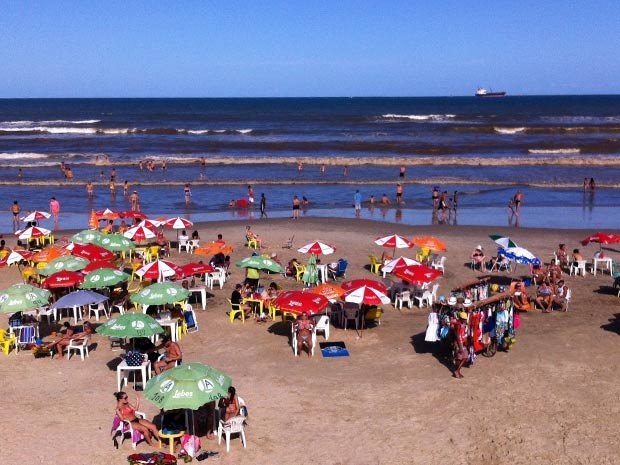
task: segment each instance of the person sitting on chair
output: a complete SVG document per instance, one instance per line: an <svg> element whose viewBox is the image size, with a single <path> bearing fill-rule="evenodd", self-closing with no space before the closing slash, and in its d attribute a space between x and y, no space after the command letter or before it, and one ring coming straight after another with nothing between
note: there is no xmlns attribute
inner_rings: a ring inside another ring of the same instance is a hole
<svg viewBox="0 0 620 465"><path fill-rule="evenodd" d="M231 304L234 310L239 309L243 310L244 314L246 318L251 314L251 309L248 305L243 303L243 297L241 291L243 287L241 284L237 284L230 297Z"/></svg>
<svg viewBox="0 0 620 465"><path fill-rule="evenodd" d="M485 266L485 258L484 254L482 250L482 246L478 245L474 250L471 255L473 267L475 268L479 267L481 271L484 270Z"/></svg>
<svg viewBox="0 0 620 465"><path fill-rule="evenodd" d="M512 295L513 299L513 303L515 308L520 311L527 311L531 310L531 306L528 297L523 287L521 282L515 284L515 289Z"/></svg>
<svg viewBox="0 0 620 465"><path fill-rule="evenodd" d="M117 403L116 414L122 419L132 423L132 427L142 433L146 441L150 446L154 446L151 440L154 438L159 441L159 432L156 426L148 420L136 416L136 411L139 407L140 403L137 397L135 406L129 403L127 394L121 391L114 393ZM118 450L118 442L115 436L114 439L114 445Z"/></svg>
<svg viewBox="0 0 620 465"><path fill-rule="evenodd" d="M297 347L297 354L301 353L302 349L305 347L309 357L311 355L312 347L312 332L314 328L313 322L309 318L307 312L303 312L297 319L295 322L294 327L296 333Z"/></svg>
<svg viewBox="0 0 620 465"><path fill-rule="evenodd" d="M556 284L557 280L561 277L562 273L561 267L557 265L555 259L552 259L546 270L547 275L551 284L554 285Z"/></svg>
<svg viewBox="0 0 620 465"><path fill-rule="evenodd" d="M168 335L163 335L162 342L156 349L157 350L164 348L166 351L163 359L154 363L153 366L156 374L160 374L161 372L175 367L177 360L180 364L182 360L182 352L178 343L172 341Z"/></svg>
<svg viewBox="0 0 620 465"><path fill-rule="evenodd" d="M553 295L550 307L552 309L554 305L558 305L560 307L560 311L566 312L568 303L567 297L569 290L568 286L566 286L564 280L560 279L558 282Z"/></svg>
<svg viewBox="0 0 620 465"><path fill-rule="evenodd" d="M543 281L537 290L537 294L536 301L541 308L543 312L547 313L551 313L552 294L552 290L546 281Z"/></svg>
<svg viewBox="0 0 620 465"><path fill-rule="evenodd" d="M229 386L228 391L228 396L220 400L220 407L225 409L224 417L224 421L226 421L240 414L240 406L238 397L236 394L236 390L233 386Z"/></svg>
<svg viewBox="0 0 620 465"><path fill-rule="evenodd" d="M567 267L568 265L568 256L566 248L566 246L564 243L560 243L556 252L556 254L558 261L558 265L561 267Z"/></svg>

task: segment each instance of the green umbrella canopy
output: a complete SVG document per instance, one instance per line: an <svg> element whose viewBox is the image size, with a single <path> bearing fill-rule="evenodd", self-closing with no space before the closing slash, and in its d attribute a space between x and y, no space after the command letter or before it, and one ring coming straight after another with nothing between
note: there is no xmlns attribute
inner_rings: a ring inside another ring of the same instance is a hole
<svg viewBox="0 0 620 465"><path fill-rule="evenodd" d="M65 270L70 271L78 271L82 269L90 263L90 261L86 259L80 257L76 257L72 255L65 255L67 256L62 256L55 259L50 262L43 268L38 273L45 276L49 276L57 272Z"/></svg>
<svg viewBox="0 0 620 465"><path fill-rule="evenodd" d="M119 234L108 234L94 240L93 243L113 252L118 251L123 252L135 249L135 244L130 240Z"/></svg>
<svg viewBox="0 0 620 465"><path fill-rule="evenodd" d="M218 370L205 364L196 362L186 363L165 371L151 379L146 384L143 396L151 401L159 408L166 411L176 409L190 409L195 410L207 403L227 396L228 388L231 384L231 378Z"/></svg>
<svg viewBox="0 0 620 465"><path fill-rule="evenodd" d="M511 247L517 247L517 244L510 239L509 237L498 235L489 235L489 239L490 238L501 247L505 249Z"/></svg>
<svg viewBox="0 0 620 465"><path fill-rule="evenodd" d="M98 230L84 230L72 236L71 241L76 243L83 244L94 243L98 240L103 238L106 236Z"/></svg>
<svg viewBox="0 0 620 465"><path fill-rule="evenodd" d="M283 267L275 261L269 258L262 256L251 256L244 259L236 263L237 267L247 268L251 268L268 271L276 273L284 273Z"/></svg>
<svg viewBox="0 0 620 465"><path fill-rule="evenodd" d="M96 332L104 336L125 338L126 337L134 338L135 337L147 337L161 333L165 330L158 324L156 320L149 316L142 313L127 313L114 319L109 320L97 327Z"/></svg>
<svg viewBox="0 0 620 465"><path fill-rule="evenodd" d="M146 305L160 305L172 303L184 300L189 296L189 291L176 283L163 282L150 285L138 293L132 295L131 300L135 303Z"/></svg>
<svg viewBox="0 0 620 465"><path fill-rule="evenodd" d="M319 282L318 271L316 264L316 255L311 255L309 259L308 263L302 277L302 281L307 284L315 284Z"/></svg>
<svg viewBox="0 0 620 465"><path fill-rule="evenodd" d="M0 313L12 313L20 311L28 311L48 304L49 299L51 294L48 290L42 289L26 284L16 284L0 292Z"/></svg>
<svg viewBox="0 0 620 465"><path fill-rule="evenodd" d="M85 289L91 289L112 286L122 282L126 282L132 277L128 274L116 269L102 268L101 269L95 270L89 273L85 276L84 281L79 287Z"/></svg>

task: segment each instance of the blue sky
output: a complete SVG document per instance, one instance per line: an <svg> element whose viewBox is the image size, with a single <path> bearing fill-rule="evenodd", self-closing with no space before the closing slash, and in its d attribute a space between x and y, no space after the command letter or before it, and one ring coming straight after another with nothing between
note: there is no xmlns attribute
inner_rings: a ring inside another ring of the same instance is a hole
<svg viewBox="0 0 620 465"><path fill-rule="evenodd" d="M23 1L3 1L0 19L1 68L0 77L0 97L122 97L335 96L408 96L471 95L479 85L516 94L569 94L620 93L620 55L616 49L620 41L620 1L440 1L296 1L104 1Z"/></svg>

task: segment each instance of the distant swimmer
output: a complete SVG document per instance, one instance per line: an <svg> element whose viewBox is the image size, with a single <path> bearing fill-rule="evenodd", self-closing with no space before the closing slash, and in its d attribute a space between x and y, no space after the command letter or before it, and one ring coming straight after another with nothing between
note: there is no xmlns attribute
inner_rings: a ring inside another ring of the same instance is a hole
<svg viewBox="0 0 620 465"><path fill-rule="evenodd" d="M94 188L92 182L89 181L86 186L86 189L88 197L91 199L94 197Z"/></svg>
<svg viewBox="0 0 620 465"><path fill-rule="evenodd" d="M518 190L514 198L515 211L515 215L518 216L519 214L521 205L523 201L523 193L519 190Z"/></svg>
<svg viewBox="0 0 620 465"><path fill-rule="evenodd" d="M589 187L589 185L587 177L585 179L584 177L583 186L583 191L586 192Z"/></svg>
<svg viewBox="0 0 620 465"><path fill-rule="evenodd" d="M295 195L293 199L293 219L298 219L299 217L300 203L299 199L297 195Z"/></svg>
<svg viewBox="0 0 620 465"><path fill-rule="evenodd" d="M250 185L248 185L248 200L250 204L254 204L255 199L254 198L254 190L252 186Z"/></svg>
<svg viewBox="0 0 620 465"><path fill-rule="evenodd" d="M301 161L298 164L298 172L302 172L303 168L303 165Z"/></svg>
<svg viewBox="0 0 620 465"><path fill-rule="evenodd" d="M111 181L114 182L116 177L116 169L114 168L112 168L110 175Z"/></svg>
<svg viewBox="0 0 620 465"><path fill-rule="evenodd" d="M143 171L144 165L143 167L143 162L141 159L138 163L139 170L142 171Z"/></svg>
<svg viewBox="0 0 620 465"><path fill-rule="evenodd" d="M190 184L185 184L184 189L184 191L185 205L189 205L191 198L191 191Z"/></svg>
<svg viewBox="0 0 620 465"><path fill-rule="evenodd" d="M346 177L348 176L348 165L344 165L343 170L343 176Z"/></svg>
<svg viewBox="0 0 620 465"><path fill-rule="evenodd" d="M109 188L111 196L114 197L116 196L116 186L113 178L111 178L109 184Z"/></svg>
<svg viewBox="0 0 620 465"><path fill-rule="evenodd" d="M55 197L51 197L50 204L50 212L52 213L54 220L54 224L56 229L58 228L59 218L60 208L60 204L56 198Z"/></svg>
<svg viewBox="0 0 620 465"><path fill-rule="evenodd" d="M72 180L73 178L73 173L70 167L67 167L65 171L65 178L69 180Z"/></svg>
<svg viewBox="0 0 620 465"><path fill-rule="evenodd" d="M390 205L391 203L391 202L387 195L385 193L382 195L381 202L379 202L383 205Z"/></svg>
<svg viewBox="0 0 620 465"><path fill-rule="evenodd" d="M267 217L266 208L266 198L264 193L261 193L260 207L261 217L261 218L266 217Z"/></svg>
<svg viewBox="0 0 620 465"><path fill-rule="evenodd" d="M19 168L18 171L18 179L22 179L23 177L23 175L22 168Z"/></svg>
<svg viewBox="0 0 620 465"><path fill-rule="evenodd" d="M438 186L434 186L432 190L432 195L433 209L437 209L439 205L439 188Z"/></svg>
<svg viewBox="0 0 620 465"><path fill-rule="evenodd" d="M134 190L130 197L132 211L138 211L140 210L139 203L139 197L137 191Z"/></svg>
<svg viewBox="0 0 620 465"><path fill-rule="evenodd" d="M400 168L399 177L403 178L405 177L406 169L405 165L402 165Z"/></svg>
<svg viewBox="0 0 620 465"><path fill-rule="evenodd" d="M454 191L452 199L452 209L455 211L457 211L458 207L458 191Z"/></svg>
<svg viewBox="0 0 620 465"><path fill-rule="evenodd" d="M590 178L589 185L591 191L594 191L595 189L595 183L594 178Z"/></svg>
<svg viewBox="0 0 620 465"><path fill-rule="evenodd" d="M402 198L403 194L403 188L402 184L398 183L396 189L396 203L399 204L403 202Z"/></svg>
<svg viewBox="0 0 620 465"><path fill-rule="evenodd" d="M323 174L325 174L326 168L325 163L322 163L320 171Z"/></svg>
<svg viewBox="0 0 620 465"><path fill-rule="evenodd" d="M163 160L161 166L162 172L166 172L167 168L166 162L164 161Z"/></svg>
<svg viewBox="0 0 620 465"><path fill-rule="evenodd" d="M130 187L128 182L129 181L125 180L123 186L124 197L128 197L129 195L129 191Z"/></svg>

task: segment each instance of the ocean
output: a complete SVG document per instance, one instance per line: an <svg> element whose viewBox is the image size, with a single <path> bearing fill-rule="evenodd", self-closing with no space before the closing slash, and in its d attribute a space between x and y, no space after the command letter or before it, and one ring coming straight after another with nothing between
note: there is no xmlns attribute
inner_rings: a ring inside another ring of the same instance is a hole
<svg viewBox="0 0 620 465"><path fill-rule="evenodd" d="M518 227L616 228L620 195L620 96L509 96L497 99L468 97L420 98L92 99L0 99L0 191L4 204L0 206L0 232L12 231L12 220L8 208L17 199L24 210L47 210L51 195L61 201L61 227L85 228L90 209L129 209L131 203L123 194L123 181L140 194L142 210L153 217L179 215L202 221L259 218L258 208L228 207L231 200L247 199L248 184L253 186L257 200L265 193L268 214L273 217L290 217L293 195L308 198L303 215L354 217L353 196L358 188L365 201L361 217L408 224L442 224L517 225L506 206L518 189L524 196ZM459 195L458 213L433 215L431 193L433 186ZM404 203L398 207L369 207L368 198L385 194L394 202L397 182L404 184ZM112 169L116 170L116 197L110 195L109 184ZM183 188L189 182L192 192L191 203L185 206ZM596 190L583 189L584 178L595 178ZM85 186L89 181L94 183L95 197L89 200ZM66 179L60 163L72 169L73 179ZM405 177L399 177L400 166L406 166ZM155 163L153 171L146 170L148 161Z"/></svg>

